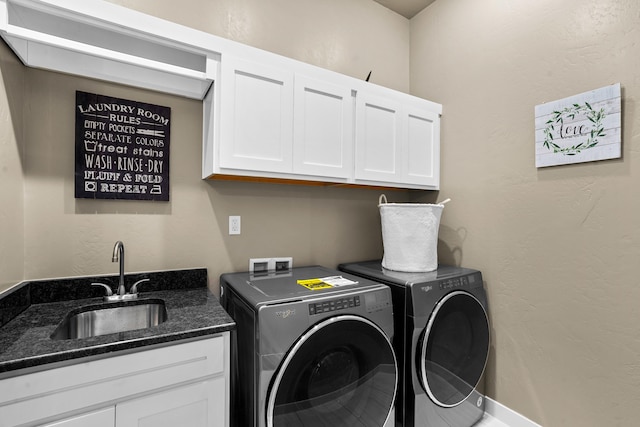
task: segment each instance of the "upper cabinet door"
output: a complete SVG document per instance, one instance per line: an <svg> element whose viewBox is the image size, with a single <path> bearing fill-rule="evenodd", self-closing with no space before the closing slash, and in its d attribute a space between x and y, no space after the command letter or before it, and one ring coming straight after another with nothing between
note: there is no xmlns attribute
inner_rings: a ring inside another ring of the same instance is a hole
<svg viewBox="0 0 640 427"><path fill-rule="evenodd" d="M356 97L356 147L355 180L360 183L375 185L387 185L410 188L439 189L440 133L440 116L441 106L428 101L419 99L405 94L387 92L382 94L359 91Z"/></svg>
<svg viewBox="0 0 640 427"><path fill-rule="evenodd" d="M404 183L431 186L439 189L440 141L440 116L432 111L424 109L419 106L405 105L403 111L403 115L406 139L406 155L404 156L403 179Z"/></svg>
<svg viewBox="0 0 640 427"><path fill-rule="evenodd" d="M224 168L287 173L292 171L293 111L293 72L243 60L227 55L223 55L221 67L222 71L220 125L220 167Z"/></svg>
<svg viewBox="0 0 640 427"><path fill-rule="evenodd" d="M303 175L311 175L346 179L350 177L352 168L353 108L353 99L350 88L296 74L295 79L294 122L294 138L293 165L295 173Z"/></svg>
<svg viewBox="0 0 640 427"><path fill-rule="evenodd" d="M382 97L364 92L358 92L356 99L356 131L355 154L355 179L376 181L392 183L401 182L402 176L403 130L402 121L401 104L393 98Z"/></svg>

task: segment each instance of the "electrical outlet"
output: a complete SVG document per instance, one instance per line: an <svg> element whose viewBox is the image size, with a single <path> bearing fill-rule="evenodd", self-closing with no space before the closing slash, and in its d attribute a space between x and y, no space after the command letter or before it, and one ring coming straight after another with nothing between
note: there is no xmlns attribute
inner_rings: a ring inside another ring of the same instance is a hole
<svg viewBox="0 0 640 427"><path fill-rule="evenodd" d="M239 216L229 216L229 235L240 235L241 233L241 217Z"/></svg>
<svg viewBox="0 0 640 427"><path fill-rule="evenodd" d="M249 271L252 273L266 272L269 271L269 267L270 259L266 258L251 258L249 261Z"/></svg>
<svg viewBox="0 0 640 427"><path fill-rule="evenodd" d="M283 258L275 258L273 259L274 265L274 270L278 272L281 271L285 271L289 270L293 267L292 262L293 262L292 257L285 257Z"/></svg>
<svg viewBox="0 0 640 427"><path fill-rule="evenodd" d="M280 257L278 258L251 258L249 261L249 271L253 273L270 271L271 272L280 272L287 271L293 268L293 257Z"/></svg>

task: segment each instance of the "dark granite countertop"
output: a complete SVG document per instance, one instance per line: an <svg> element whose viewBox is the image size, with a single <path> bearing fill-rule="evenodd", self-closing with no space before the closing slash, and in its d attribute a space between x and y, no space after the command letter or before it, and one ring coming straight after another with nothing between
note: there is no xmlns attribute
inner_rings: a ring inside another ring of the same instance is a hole
<svg viewBox="0 0 640 427"><path fill-rule="evenodd" d="M130 351L147 346L161 345L181 340L204 338L210 335L235 329L234 322L207 287L206 269L195 269L164 272L144 273L126 276L127 288L140 278L150 278L150 282L141 285L139 299L156 298L164 300L168 316L166 321L155 327L80 339L53 340L49 337L68 312L78 307L102 303L103 288L89 286L93 282L100 281L115 287L117 277L109 276L26 282L7 293L0 294L0 378L20 374L25 369L32 370L47 369L49 364L69 363L90 357L99 358L113 352Z"/></svg>

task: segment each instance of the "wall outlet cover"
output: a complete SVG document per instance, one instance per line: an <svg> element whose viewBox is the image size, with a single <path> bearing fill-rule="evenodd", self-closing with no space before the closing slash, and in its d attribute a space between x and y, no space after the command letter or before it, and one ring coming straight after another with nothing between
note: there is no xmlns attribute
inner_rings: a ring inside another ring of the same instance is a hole
<svg viewBox="0 0 640 427"><path fill-rule="evenodd" d="M229 216L229 235L240 235L241 233L241 217L239 216Z"/></svg>

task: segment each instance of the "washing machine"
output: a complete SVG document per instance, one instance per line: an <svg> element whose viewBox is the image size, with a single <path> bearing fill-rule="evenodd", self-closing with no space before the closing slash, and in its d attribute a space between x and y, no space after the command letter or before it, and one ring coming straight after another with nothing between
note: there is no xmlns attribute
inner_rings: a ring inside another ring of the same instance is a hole
<svg viewBox="0 0 640 427"><path fill-rule="evenodd" d="M396 426L421 427L470 427L483 417L484 411L484 373L490 346L490 330L487 299L480 270L440 265L436 271L424 273L404 273L383 269L380 260L342 264L337 269L365 278L387 284L391 287L395 325L393 345L399 362L399 382L396 406Z"/></svg>
<svg viewBox="0 0 640 427"><path fill-rule="evenodd" d="M239 427L311 427L320 426L343 427L389 427L394 425L394 404L398 381L397 360L392 346L393 328L393 310L390 288L386 285L319 266L311 266L282 271L253 274L249 272L223 274L220 279L221 303L237 324L231 342L231 425Z"/></svg>

